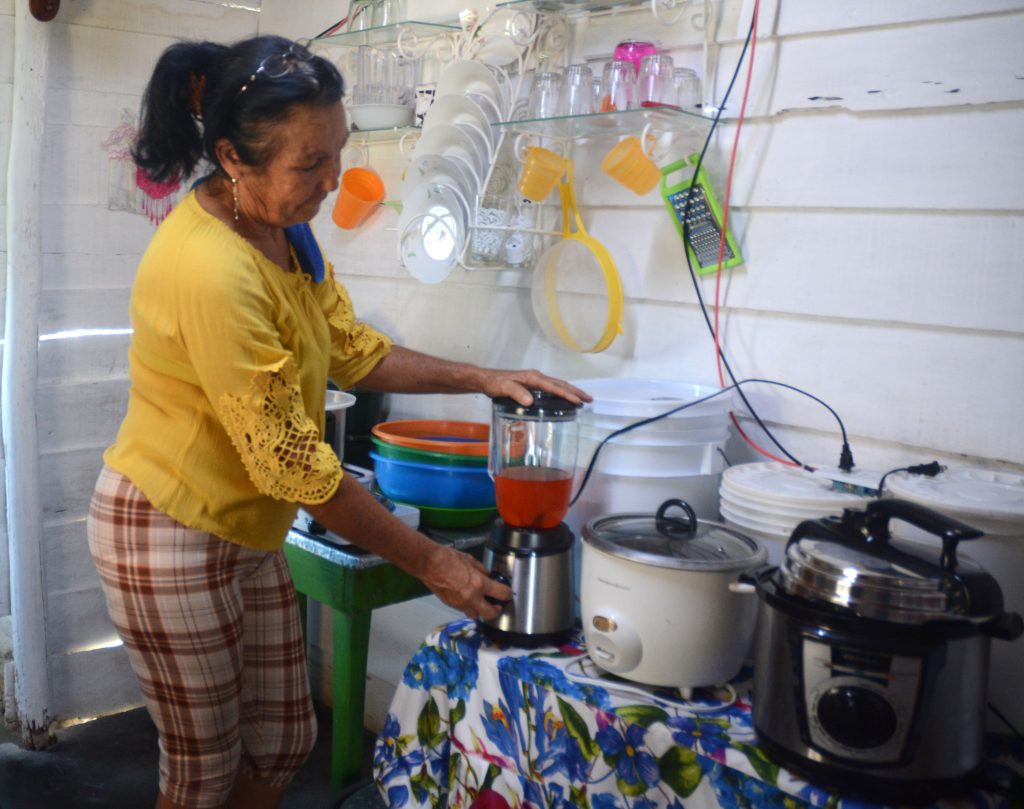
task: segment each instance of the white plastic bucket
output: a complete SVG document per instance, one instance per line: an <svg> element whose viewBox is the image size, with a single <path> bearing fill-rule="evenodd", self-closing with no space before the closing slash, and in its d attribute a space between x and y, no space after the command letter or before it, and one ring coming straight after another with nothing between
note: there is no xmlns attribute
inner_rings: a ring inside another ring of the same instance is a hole
<svg viewBox="0 0 1024 809"><path fill-rule="evenodd" d="M580 431L578 464L585 469L600 447L595 469L605 473L626 476L655 477L705 475L720 473L724 467L724 458L718 450L724 446L724 440L708 443L639 444L635 442L622 442L615 438L600 446L603 439Z"/></svg>
<svg viewBox="0 0 1024 809"><path fill-rule="evenodd" d="M572 383L593 395L593 401L590 406L594 413L603 415L647 417L659 415L683 404L705 398L722 390L717 387L676 380L613 377L576 380ZM725 413L732 409L734 391L727 391L709 400L680 411L679 415L702 415Z"/></svg>
<svg viewBox="0 0 1024 809"><path fill-rule="evenodd" d="M635 428L625 435L642 435L653 436L662 433L686 432L713 428L727 429L730 422L727 412L691 414L690 410L685 410L676 414L659 419ZM643 415L614 415L595 413L589 404L580 411L579 420L581 426L610 432L625 428L652 417Z"/></svg>

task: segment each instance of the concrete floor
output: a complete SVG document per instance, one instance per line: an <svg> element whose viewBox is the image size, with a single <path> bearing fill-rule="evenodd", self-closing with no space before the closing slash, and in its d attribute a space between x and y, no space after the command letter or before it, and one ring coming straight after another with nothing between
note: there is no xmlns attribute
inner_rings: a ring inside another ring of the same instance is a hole
<svg viewBox="0 0 1024 809"><path fill-rule="evenodd" d="M8 729L0 729L0 809L150 809L157 799L157 739L155 729L145 710L141 708L57 731L57 745L45 751L29 751L19 747L20 735ZM337 803L331 800L329 785L330 710L318 708L319 736L315 749L286 794L281 809L329 809ZM344 802L345 809L372 809L385 806L372 786ZM363 775L368 778L374 738L369 732L364 739Z"/></svg>

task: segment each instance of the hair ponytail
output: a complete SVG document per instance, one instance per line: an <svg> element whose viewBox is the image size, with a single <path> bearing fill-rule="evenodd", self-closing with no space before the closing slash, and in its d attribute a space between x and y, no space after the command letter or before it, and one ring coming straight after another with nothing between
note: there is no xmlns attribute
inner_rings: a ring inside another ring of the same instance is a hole
<svg viewBox="0 0 1024 809"><path fill-rule="evenodd" d="M176 43L166 49L159 59L143 96L139 134L131 152L134 160L154 182L188 178L204 155L204 140L200 122L204 101L201 95L208 76L216 74L217 66L228 50L225 46L207 42Z"/></svg>

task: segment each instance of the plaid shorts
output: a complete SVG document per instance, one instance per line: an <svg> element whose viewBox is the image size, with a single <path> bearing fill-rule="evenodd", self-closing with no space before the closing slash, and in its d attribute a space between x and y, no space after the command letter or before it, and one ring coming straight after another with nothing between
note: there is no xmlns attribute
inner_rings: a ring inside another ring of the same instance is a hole
<svg viewBox="0 0 1024 809"><path fill-rule="evenodd" d="M226 799L240 771L252 780L280 786L289 782L308 756L315 742L316 728L296 598L283 551L267 552L249 549L179 523L155 509L126 477L105 466L98 479L87 520L90 549L100 575L110 615L123 641L147 707L159 731L161 793L175 803L198 807L220 806Z"/></svg>

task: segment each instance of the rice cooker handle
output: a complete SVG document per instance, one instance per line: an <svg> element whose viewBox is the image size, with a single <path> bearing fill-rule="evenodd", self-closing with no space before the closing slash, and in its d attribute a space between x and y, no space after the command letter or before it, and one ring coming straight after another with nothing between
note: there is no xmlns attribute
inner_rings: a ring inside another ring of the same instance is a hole
<svg viewBox="0 0 1024 809"><path fill-rule="evenodd" d="M887 498L873 501L866 508L864 521L869 541L877 541L881 544L888 544L890 533L888 524L890 519L900 519L940 538L942 543L942 567L948 571L953 571L957 566L956 547L960 541L971 540L983 536L983 532L951 518L946 515L913 502L905 500Z"/></svg>
<svg viewBox="0 0 1024 809"><path fill-rule="evenodd" d="M680 499L673 498L663 502L656 512L656 523L658 531L666 535L679 536L682 532L688 538L696 535L698 527L698 519L692 507L686 502ZM677 506L685 512L688 522L683 526L680 519L666 516L666 512L673 506Z"/></svg>

